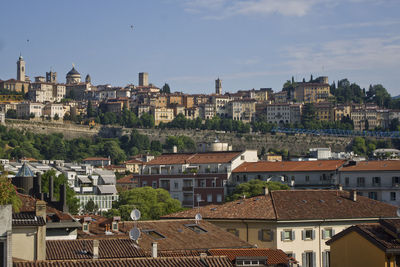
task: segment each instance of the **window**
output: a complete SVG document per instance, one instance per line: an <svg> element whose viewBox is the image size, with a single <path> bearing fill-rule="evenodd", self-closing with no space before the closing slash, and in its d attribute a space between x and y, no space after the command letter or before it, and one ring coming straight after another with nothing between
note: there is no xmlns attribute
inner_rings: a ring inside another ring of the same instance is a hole
<svg viewBox="0 0 400 267"><path fill-rule="evenodd" d="M216 187L216 180L214 180L216 179L212 180L212 187Z"/></svg>
<svg viewBox="0 0 400 267"><path fill-rule="evenodd" d="M349 177L345 177L345 186L349 186Z"/></svg>
<svg viewBox="0 0 400 267"><path fill-rule="evenodd" d="M113 222L112 225L112 230L117 231L118 231L118 222Z"/></svg>
<svg viewBox="0 0 400 267"><path fill-rule="evenodd" d="M203 229L203 228L196 224L187 224L189 225L184 225L188 228L195 232L200 234L201 233L207 233L207 230Z"/></svg>
<svg viewBox="0 0 400 267"><path fill-rule="evenodd" d="M147 186L147 181L142 181L142 185L143 187Z"/></svg>
<svg viewBox="0 0 400 267"><path fill-rule="evenodd" d="M281 233L281 240L284 241L291 241L295 239L295 232L291 230L283 230Z"/></svg>
<svg viewBox="0 0 400 267"><path fill-rule="evenodd" d="M326 228L328 229L323 229L322 232L322 239L330 239L335 233L335 231L331 228Z"/></svg>
<svg viewBox="0 0 400 267"><path fill-rule="evenodd" d="M308 183L310 180L310 176L305 176L305 181Z"/></svg>
<svg viewBox="0 0 400 267"><path fill-rule="evenodd" d="M365 185L365 178L363 177L357 177L357 186L360 187L364 187Z"/></svg>
<svg viewBox="0 0 400 267"><path fill-rule="evenodd" d="M152 188L155 188L153 189L157 188L157 181L153 181L152 184Z"/></svg>
<svg viewBox="0 0 400 267"><path fill-rule="evenodd" d="M6 258L5 249L6 245L5 247L5 242L0 241L0 265L1 267L6 266Z"/></svg>
<svg viewBox="0 0 400 267"><path fill-rule="evenodd" d="M267 242L269 242L273 241L273 230L269 229L261 229L260 231L260 235L259 240Z"/></svg>
<svg viewBox="0 0 400 267"><path fill-rule="evenodd" d="M381 181L380 177L374 177L373 176L372 181L373 186L380 186L381 182Z"/></svg>
<svg viewBox="0 0 400 267"><path fill-rule="evenodd" d="M217 194L217 202L222 202L222 195L221 194Z"/></svg>
<svg viewBox="0 0 400 267"><path fill-rule="evenodd" d="M177 189L179 188L179 183L178 182L174 182L174 188Z"/></svg>
<svg viewBox="0 0 400 267"><path fill-rule="evenodd" d="M238 237L239 235L239 231L238 230L234 228L229 228L231 229L227 229L226 231L232 234L233 234Z"/></svg>
<svg viewBox="0 0 400 267"><path fill-rule="evenodd" d="M212 202L212 194L207 194L207 202Z"/></svg>
<svg viewBox="0 0 400 267"><path fill-rule="evenodd" d="M306 252L302 254L302 266L305 267L312 267L316 266L316 253L314 252Z"/></svg>
<svg viewBox="0 0 400 267"><path fill-rule="evenodd" d="M143 230L141 231L148 235L152 237L152 238L156 240L160 239L164 239L167 238L160 233L154 230Z"/></svg>
<svg viewBox="0 0 400 267"><path fill-rule="evenodd" d="M302 240L313 240L315 237L315 231L311 229L306 229L302 231Z"/></svg>
<svg viewBox="0 0 400 267"><path fill-rule="evenodd" d="M199 187L206 187L206 180L203 179L199 181Z"/></svg>
<svg viewBox="0 0 400 267"><path fill-rule="evenodd" d="M400 184L400 177L392 177L392 185L395 186L399 186Z"/></svg>
<svg viewBox="0 0 400 267"><path fill-rule="evenodd" d="M390 192L390 200L392 201L396 201L396 192Z"/></svg>
<svg viewBox="0 0 400 267"><path fill-rule="evenodd" d="M330 265L330 251L324 251L326 252L322 252L322 266L325 267L329 267Z"/></svg>
<svg viewBox="0 0 400 267"><path fill-rule="evenodd" d="M88 223L84 223L83 226L83 231L87 232L88 230L89 232L89 228Z"/></svg>
<svg viewBox="0 0 400 267"><path fill-rule="evenodd" d="M369 198L375 200L377 200L377 192L369 192L368 195Z"/></svg>
<svg viewBox="0 0 400 267"><path fill-rule="evenodd" d="M245 156L243 154L241 157L241 160L245 160Z"/></svg>

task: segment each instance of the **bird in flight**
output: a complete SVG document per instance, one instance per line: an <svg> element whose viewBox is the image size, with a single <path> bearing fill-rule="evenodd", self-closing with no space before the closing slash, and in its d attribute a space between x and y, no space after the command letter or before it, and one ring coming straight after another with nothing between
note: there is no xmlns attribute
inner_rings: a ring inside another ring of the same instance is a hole
<svg viewBox="0 0 400 267"><path fill-rule="evenodd" d="M130 25L130 27L133 31L134 26L132 25Z"/></svg>

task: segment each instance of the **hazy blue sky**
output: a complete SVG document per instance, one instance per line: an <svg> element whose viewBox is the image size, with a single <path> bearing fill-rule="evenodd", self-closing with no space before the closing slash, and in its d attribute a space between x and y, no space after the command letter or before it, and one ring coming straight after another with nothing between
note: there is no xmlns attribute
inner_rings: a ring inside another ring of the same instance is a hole
<svg viewBox="0 0 400 267"><path fill-rule="evenodd" d="M224 91L265 87L271 87L276 91L281 90L283 83L293 75L296 80L309 79L310 74L328 76L330 81L346 78L365 87L379 83L383 84L392 95L400 95L400 0L197 0L97 1L2 0L0 20L0 79L16 78L16 62L21 51L27 65L27 74L31 77L42 75L51 68L58 72L59 82L65 82L65 77L73 62L83 77L89 72L94 84L109 84L123 86L129 83L138 84L137 72L149 72L149 81L161 87L166 81L174 91L183 91L189 93L211 93L214 89L214 79L221 77Z"/></svg>

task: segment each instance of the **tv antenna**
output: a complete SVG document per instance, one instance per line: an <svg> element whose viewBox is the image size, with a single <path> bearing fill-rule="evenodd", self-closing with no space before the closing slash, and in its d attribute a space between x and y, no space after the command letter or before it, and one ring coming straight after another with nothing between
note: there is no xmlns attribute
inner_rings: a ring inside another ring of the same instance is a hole
<svg viewBox="0 0 400 267"><path fill-rule="evenodd" d="M140 229L137 228L137 220L139 220L141 216L141 214L139 210L137 209L135 209L131 211L130 216L131 218L134 222L134 227L130 230L129 235L130 239L134 241L136 243L138 243L138 240L141 235Z"/></svg>

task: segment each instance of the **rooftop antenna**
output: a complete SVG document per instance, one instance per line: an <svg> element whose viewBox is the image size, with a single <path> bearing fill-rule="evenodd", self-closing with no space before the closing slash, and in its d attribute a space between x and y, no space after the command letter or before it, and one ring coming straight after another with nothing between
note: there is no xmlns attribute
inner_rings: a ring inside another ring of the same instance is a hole
<svg viewBox="0 0 400 267"><path fill-rule="evenodd" d="M139 220L141 216L141 214L139 210L137 209L135 209L131 211L130 216L131 218L134 222L134 227L130 230L129 235L130 239L134 241L136 243L138 243L138 240L141 234L140 229L137 228L137 220Z"/></svg>
<svg viewBox="0 0 400 267"><path fill-rule="evenodd" d="M197 225L199 221L202 220L202 217L200 213L199 207L199 203L204 200L201 200L201 194L197 194L197 206L198 212L195 216L195 222Z"/></svg>

